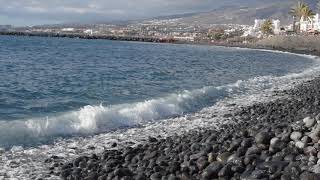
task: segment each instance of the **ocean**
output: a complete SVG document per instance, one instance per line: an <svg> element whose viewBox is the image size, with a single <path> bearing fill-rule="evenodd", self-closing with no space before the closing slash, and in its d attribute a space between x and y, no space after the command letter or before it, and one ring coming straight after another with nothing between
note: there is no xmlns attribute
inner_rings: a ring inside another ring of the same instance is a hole
<svg viewBox="0 0 320 180"><path fill-rule="evenodd" d="M94 151L99 153L113 142L128 144L142 143L144 137L159 135L166 136L175 133L182 133L200 127L209 127L227 120L220 118L234 106L246 105L256 102L270 100L271 92L290 88L298 82L304 81L320 70L317 57L280 52L199 45L163 44L98 40L91 40L60 38L26 37L0 36L0 146L4 159L0 161L0 179L2 173L22 178L31 172L41 174L45 168L42 164L46 157L58 154L67 159ZM16 169L6 163L13 161L19 162L23 159L29 159ZM89 146L95 146L94 150Z"/></svg>

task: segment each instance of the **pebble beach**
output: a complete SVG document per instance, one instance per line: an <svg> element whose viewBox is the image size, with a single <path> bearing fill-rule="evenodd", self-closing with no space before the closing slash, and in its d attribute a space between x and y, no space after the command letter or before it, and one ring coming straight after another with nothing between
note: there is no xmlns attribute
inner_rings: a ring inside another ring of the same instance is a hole
<svg viewBox="0 0 320 180"><path fill-rule="evenodd" d="M233 123L227 124L221 124L219 129L201 128L185 134L165 138L149 137L148 142L132 147L127 147L105 151L100 154L93 154L89 156L81 156L67 163L57 164L58 160L54 156L47 160L47 164L52 165L50 173L55 173L63 179L73 179L124 180L128 179L139 180L150 179L154 180L229 179L305 179L320 179L320 91L320 78L318 77L299 85L293 89L274 93L283 93L286 97L271 102L254 104L248 107L241 108L227 115L233 119ZM117 146L116 142L113 146Z"/></svg>

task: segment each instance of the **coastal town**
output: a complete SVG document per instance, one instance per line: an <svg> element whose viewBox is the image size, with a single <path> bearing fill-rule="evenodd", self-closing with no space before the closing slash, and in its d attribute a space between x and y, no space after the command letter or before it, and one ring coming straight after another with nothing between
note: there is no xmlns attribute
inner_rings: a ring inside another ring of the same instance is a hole
<svg viewBox="0 0 320 180"><path fill-rule="evenodd" d="M221 42L234 43L245 43L266 37L277 35L286 35L290 36L298 34L305 35L311 34L316 35L320 32L320 20L319 13L316 13L310 9L308 5L300 2L289 13L292 17L292 23L283 25L279 19L255 19L254 22L250 22L251 25L241 24L215 24L199 25L180 22L180 18L166 19L154 19L137 22L133 22L125 24L104 24L82 25L60 25L21 27L16 27L9 25L0 25L0 34L7 34L23 33L32 34L39 34L54 35L58 36L62 35L67 36L74 35L88 38L93 37L97 38L105 36L110 37L116 37L128 39L128 37L141 38L139 39L148 38L162 40L184 42L196 42L217 43Z"/></svg>

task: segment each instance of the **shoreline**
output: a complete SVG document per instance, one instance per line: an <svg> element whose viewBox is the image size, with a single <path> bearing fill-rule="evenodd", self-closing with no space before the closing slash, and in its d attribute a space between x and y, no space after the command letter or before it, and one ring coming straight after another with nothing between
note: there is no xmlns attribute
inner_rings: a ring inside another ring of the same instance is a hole
<svg viewBox="0 0 320 180"><path fill-rule="evenodd" d="M202 45L215 46L228 47L243 48L267 50L275 50L284 52L288 52L300 54L308 54L318 56L320 57L320 51L315 50L311 48L301 48L297 47L289 48L285 48L278 45L263 45L255 43L239 43L217 42L191 42L175 40L171 38L144 37L124 36L100 35L89 35L77 33L45 33L41 32L37 33L33 32L15 32L7 31L9 32L0 31L0 36L19 36L34 37L45 37L68 38L75 38L91 40L108 40L134 42L138 42L161 43L179 44L198 45Z"/></svg>
<svg viewBox="0 0 320 180"><path fill-rule="evenodd" d="M53 169L58 169L57 173L51 170L63 179L73 178L88 179L135 179L139 180L148 179L156 180L165 179L172 180L177 179L214 179L218 178L231 179L320 179L320 166L316 164L320 161L320 120L320 91L320 77L318 76L292 89L281 92L288 97L265 103L258 103L242 108L231 114L234 122L221 125L221 129L197 129L192 132L163 139L154 137L150 137L147 143L132 147L128 147L116 150L107 150L101 154L92 154L92 156L81 156L68 163ZM302 54L310 54L319 56L319 52L312 52L304 50L292 50L269 48L254 48L243 46L239 48L245 48L283 51ZM56 161L52 158L48 160L49 164Z"/></svg>

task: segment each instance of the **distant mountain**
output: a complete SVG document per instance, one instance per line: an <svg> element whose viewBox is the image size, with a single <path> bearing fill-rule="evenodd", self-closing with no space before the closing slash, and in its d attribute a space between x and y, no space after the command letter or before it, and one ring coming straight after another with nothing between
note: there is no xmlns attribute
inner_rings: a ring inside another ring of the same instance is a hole
<svg viewBox="0 0 320 180"><path fill-rule="evenodd" d="M187 14L179 17L181 23L196 24L245 24L249 25L254 23L254 19L258 18L262 19L266 19L270 18L275 19L279 19L282 24L288 24L292 22L292 17L289 13L290 9L298 2L295 0L268 0L267 2L264 0L257 0L244 2L242 3L243 0L238 0L228 4L228 6L224 6L214 10L206 12L198 13ZM305 0L304 2L308 3L312 9L316 10L316 6L317 0ZM238 4L243 4L241 6Z"/></svg>

